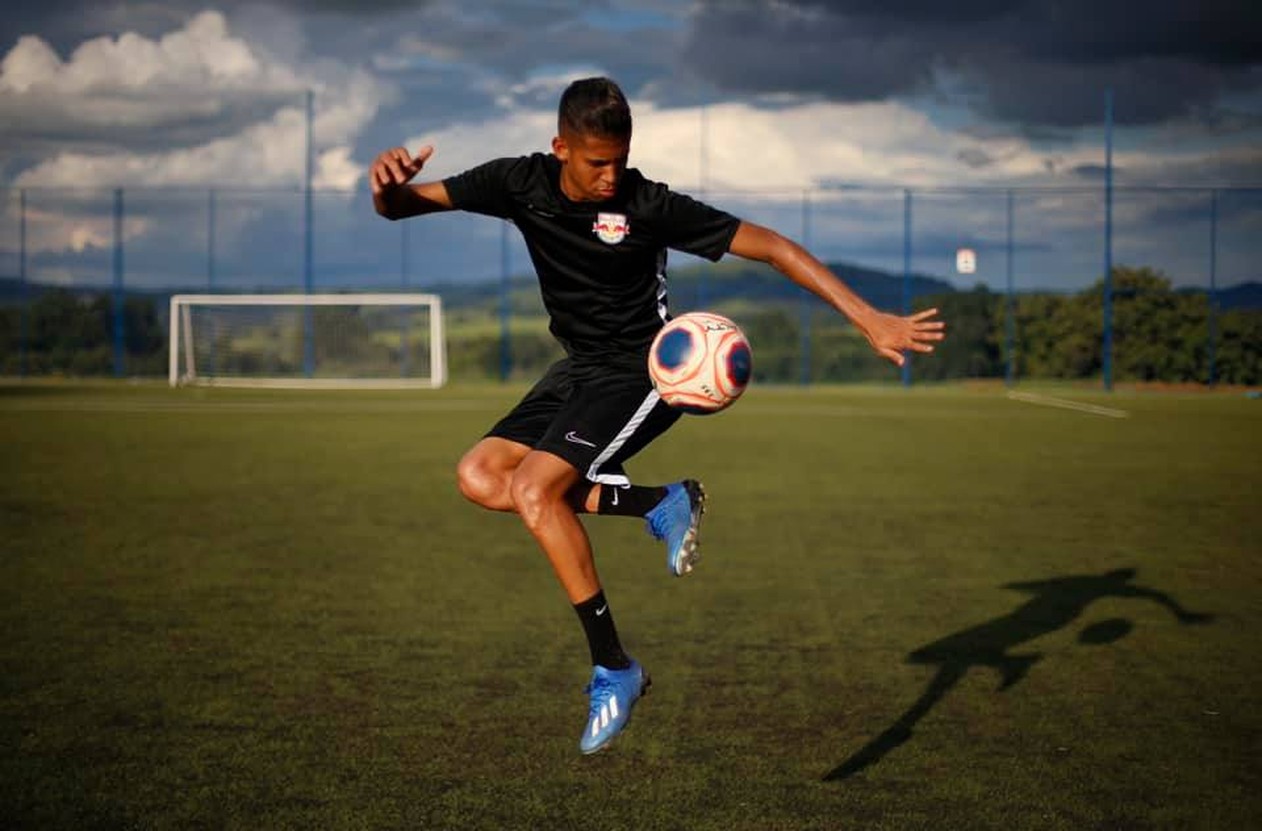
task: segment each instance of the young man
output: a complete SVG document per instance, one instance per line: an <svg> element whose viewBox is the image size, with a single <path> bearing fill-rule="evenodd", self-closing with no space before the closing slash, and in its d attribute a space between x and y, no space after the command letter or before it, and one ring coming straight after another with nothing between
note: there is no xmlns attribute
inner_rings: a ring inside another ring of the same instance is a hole
<svg viewBox="0 0 1262 831"><path fill-rule="evenodd" d="M441 181L410 184L434 151L427 145L414 156L401 146L378 155L369 172L376 211L391 220L456 209L512 220L523 235L538 277L552 332L567 353L459 462L456 474L462 494L485 509L516 512L546 554L587 635L592 661L588 722L579 744L585 754L601 749L621 731L650 680L641 665L623 652L579 513L644 516L651 534L666 542L668 568L676 577L689 573L699 558L697 531L706 499L701 485L691 479L661 487L631 486L621 464L666 430L680 416L660 401L647 376L647 348L667 317L665 262L669 247L716 261L727 253L770 264L847 315L880 354L901 366L903 349L928 353L943 334L934 309L904 318L873 310L804 249L778 234L681 195L627 167L632 127L630 109L619 87L607 78L591 78L573 82L562 95L552 153L495 160Z"/></svg>

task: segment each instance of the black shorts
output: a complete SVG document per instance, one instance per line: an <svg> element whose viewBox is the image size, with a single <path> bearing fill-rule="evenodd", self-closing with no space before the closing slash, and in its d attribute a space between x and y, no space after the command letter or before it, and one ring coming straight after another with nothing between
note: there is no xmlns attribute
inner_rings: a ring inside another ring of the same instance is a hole
<svg viewBox="0 0 1262 831"><path fill-rule="evenodd" d="M488 437L503 438L554 454L568 462L590 481L614 485L630 484L621 464L667 430L681 414L662 402L652 386L644 366L576 366L570 357L556 362L516 406L487 433Z"/></svg>

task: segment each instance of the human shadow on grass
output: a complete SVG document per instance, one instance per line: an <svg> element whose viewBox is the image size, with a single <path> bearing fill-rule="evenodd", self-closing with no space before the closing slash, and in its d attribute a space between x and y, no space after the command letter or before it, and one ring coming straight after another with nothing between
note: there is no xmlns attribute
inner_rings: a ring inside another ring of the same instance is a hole
<svg viewBox="0 0 1262 831"><path fill-rule="evenodd" d="M1108 598L1132 598L1152 601L1169 610L1181 624L1209 623L1214 616L1188 611L1167 593L1130 583L1137 573L1132 567L1094 575L1077 575L1038 581L1005 584L1007 588L1033 595L1029 600L1008 614L955 633L910 652L907 663L939 667L920 697L887 729L823 777L824 781L843 780L870 767L911 738L913 727L974 667L991 668L1000 675L999 691L1005 691L1023 679L1033 665L1042 658L1040 654L1012 652L1022 644L1071 625L1093 601ZM1078 635L1083 644L1109 644L1126 636L1132 628L1130 620L1115 618L1090 625Z"/></svg>

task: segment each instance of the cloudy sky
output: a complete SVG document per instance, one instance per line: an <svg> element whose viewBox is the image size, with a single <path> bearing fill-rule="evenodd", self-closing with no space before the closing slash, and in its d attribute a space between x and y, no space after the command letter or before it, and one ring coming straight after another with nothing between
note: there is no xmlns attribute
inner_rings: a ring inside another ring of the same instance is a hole
<svg viewBox="0 0 1262 831"><path fill-rule="evenodd" d="M28 253L49 278L66 280L106 256L114 233L109 205L87 188L129 188L125 223L132 270L142 272L148 246L190 260L154 270L200 274L208 188L225 190L213 242L226 271L235 256L278 270L292 258L268 249L262 218L294 213L293 202L232 212L248 189L299 189L305 179L306 93L314 94L313 176L325 214L363 215L364 170L377 152L393 145L438 147L428 175L443 176L489 158L546 149L554 130L556 95L574 77L607 73L624 84L637 116L632 162L647 174L817 242L825 255L888 265L901 249L901 206L879 194L911 186L927 194L917 214L922 252L968 243L984 251L1002 242L1002 205L972 199L967 210L929 187L1097 187L1102 175L1105 88L1114 89L1116 182L1124 186L1262 187L1262 7L1237 0L1151 0L1139 10L1119 0L693 0L586 0L390 0L86 2L46 1L7 11L0 21L0 178L11 193L27 190ZM327 276L408 269L433 247L423 228L410 240L387 222L362 231L330 218L319 242ZM1170 238L1164 227L1197 226L1179 246L1197 253L1169 269L1193 281L1206 210L1204 194L1173 192L1167 197L1119 201L1120 245L1144 249L1147 237ZM486 250L500 231L470 222L434 225L450 241L441 253L446 271L494 272L498 250L467 268L453 248ZM1089 230L1100 223L1095 199L1077 205L1023 208L1025 225L1060 223ZM1245 195L1221 203L1224 238L1256 232L1259 203ZM811 226L802 225L802 191L822 187ZM936 223L935 213L973 217L971 229ZM381 250L377 261L355 255L366 247ZM1068 238L1025 247L1069 247ZM333 191L359 191L336 206Z"/></svg>

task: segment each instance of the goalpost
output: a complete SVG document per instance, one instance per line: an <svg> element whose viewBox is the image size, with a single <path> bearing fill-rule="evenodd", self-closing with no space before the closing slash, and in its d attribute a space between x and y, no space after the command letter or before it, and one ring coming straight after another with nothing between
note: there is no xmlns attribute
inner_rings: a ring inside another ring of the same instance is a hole
<svg viewBox="0 0 1262 831"><path fill-rule="evenodd" d="M246 387L320 388L439 388L446 382L447 370L441 298L433 294L399 293L361 294L260 294L174 295L170 302L169 383Z"/></svg>

